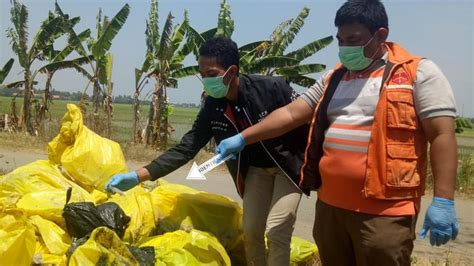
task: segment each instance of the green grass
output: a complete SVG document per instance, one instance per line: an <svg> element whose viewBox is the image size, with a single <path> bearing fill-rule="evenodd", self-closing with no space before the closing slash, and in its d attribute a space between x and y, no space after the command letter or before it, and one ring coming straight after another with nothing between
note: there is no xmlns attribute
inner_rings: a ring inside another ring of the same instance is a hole
<svg viewBox="0 0 474 266"><path fill-rule="evenodd" d="M469 138L474 138L474 129L468 129L467 128L463 129L464 131L460 134L458 134L459 136Z"/></svg>
<svg viewBox="0 0 474 266"><path fill-rule="evenodd" d="M113 134L111 138L116 141L122 143L130 142L132 129L133 117L133 106L130 104L113 104L113 118L112 120ZM199 109L197 108L188 108L174 107L170 119L170 123L175 130L173 133L172 138L176 141L178 140L190 129ZM59 129L59 123L61 119L66 111L66 104L70 103L79 104L78 102L71 101L55 100L50 108L51 118L54 122L51 130L57 133ZM0 114L10 113L11 99L10 97L0 97ZM146 123L146 120L149 106L145 105L141 107L142 119L142 124ZM21 98L17 98L17 102L18 114L21 110L21 105L23 101ZM47 134L48 138L51 138L51 134Z"/></svg>

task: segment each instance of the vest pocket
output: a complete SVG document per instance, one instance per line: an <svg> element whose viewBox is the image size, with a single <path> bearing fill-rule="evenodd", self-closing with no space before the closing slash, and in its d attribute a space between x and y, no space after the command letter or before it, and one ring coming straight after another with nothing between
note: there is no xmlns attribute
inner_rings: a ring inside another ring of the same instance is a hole
<svg viewBox="0 0 474 266"><path fill-rule="evenodd" d="M387 144L387 175L386 186L394 188L414 188L420 186L420 176L417 170L417 163L418 157L415 152L415 148L414 144Z"/></svg>
<svg viewBox="0 0 474 266"><path fill-rule="evenodd" d="M413 94L411 90L397 89L386 90L387 94L387 125L389 128L416 129L417 123L417 118L413 98Z"/></svg>

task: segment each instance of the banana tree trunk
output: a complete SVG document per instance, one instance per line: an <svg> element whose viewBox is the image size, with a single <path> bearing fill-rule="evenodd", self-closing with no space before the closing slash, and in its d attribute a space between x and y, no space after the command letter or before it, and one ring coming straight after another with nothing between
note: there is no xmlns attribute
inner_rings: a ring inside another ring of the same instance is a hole
<svg viewBox="0 0 474 266"><path fill-rule="evenodd" d="M151 145L153 149L158 149L160 146L160 117L161 103L162 93L159 80L156 82L154 92L151 101L150 105L149 116L147 126L147 133L146 135L147 145Z"/></svg>
<svg viewBox="0 0 474 266"><path fill-rule="evenodd" d="M11 119L10 117L11 123L11 128L14 132L15 131L17 130L19 126L19 122L17 109L16 102L16 97L15 95L12 99L11 104Z"/></svg>
<svg viewBox="0 0 474 266"><path fill-rule="evenodd" d="M140 96L139 88L136 88L134 95L133 107L134 117L132 129L132 142L135 143L141 143L142 141L140 137L141 135L138 128L138 124L140 123L140 107L139 94Z"/></svg>
<svg viewBox="0 0 474 266"><path fill-rule="evenodd" d="M152 147L155 149L159 149L161 145L160 130L161 123L160 119L160 115L162 107L161 104L162 92L159 85L158 84L157 88L153 103L154 105L153 111L152 130Z"/></svg>
<svg viewBox="0 0 474 266"><path fill-rule="evenodd" d="M45 86L44 93L41 106L40 107L38 119L37 124L38 127L42 127L42 123L43 124L46 117L46 115L49 111L49 106L51 102L52 97L51 96L51 81L54 74L54 72L48 72L47 74L47 78Z"/></svg>
<svg viewBox="0 0 474 266"><path fill-rule="evenodd" d="M86 86L83 91L80 101L80 108L84 118L85 116L86 118L87 111L87 107L88 97L87 92L88 88L92 82L92 80L89 80Z"/></svg>
<svg viewBox="0 0 474 266"><path fill-rule="evenodd" d="M100 85L98 81L99 80L94 80L93 87L94 88L93 93L93 105L94 115L98 115L99 114L100 104L100 94L101 90L100 89Z"/></svg>
<svg viewBox="0 0 474 266"><path fill-rule="evenodd" d="M162 93L162 96L160 100L160 107L161 107L159 116L160 120L160 130L159 134L161 138L160 143L160 149L166 149L169 139L170 135L168 119L168 111L167 92L166 87L162 87L161 89Z"/></svg>
<svg viewBox="0 0 474 266"><path fill-rule="evenodd" d="M29 68L27 68L24 75L25 81L24 90L24 94L23 111L21 120L20 125L23 129L25 127L28 133L32 135L35 135L35 131L32 122L31 109L31 105L33 93L33 85L31 79L31 72Z"/></svg>
<svg viewBox="0 0 474 266"><path fill-rule="evenodd" d="M93 87L93 95L92 99L93 103L92 124L92 128L96 133L100 134L102 130L101 124L100 121L100 108L101 102L100 97L101 92L100 85L98 81L99 80L94 80Z"/></svg>
<svg viewBox="0 0 474 266"><path fill-rule="evenodd" d="M107 90L107 94L104 99L104 107L107 117L107 137L110 138L112 137L112 131L113 133L112 126L113 111L112 100L112 96L114 83L112 82L110 82L108 86L109 86Z"/></svg>
<svg viewBox="0 0 474 266"><path fill-rule="evenodd" d="M153 127L153 123L152 123L154 115L153 117L153 113L154 114L156 98L155 93L154 93L150 102L150 105L149 109L147 122L146 127L145 142L147 146L151 145L152 143Z"/></svg>

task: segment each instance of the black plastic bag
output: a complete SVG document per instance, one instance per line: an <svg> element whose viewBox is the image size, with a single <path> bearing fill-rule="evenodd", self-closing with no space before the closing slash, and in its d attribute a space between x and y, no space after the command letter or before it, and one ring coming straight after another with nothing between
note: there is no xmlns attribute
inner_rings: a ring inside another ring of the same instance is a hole
<svg viewBox="0 0 474 266"><path fill-rule="evenodd" d="M104 225L104 222L98 212L94 204L90 202L77 202L68 204L64 207L62 215L64 217L69 235L76 238L82 238L92 232L96 228Z"/></svg>
<svg viewBox="0 0 474 266"><path fill-rule="evenodd" d="M63 210L62 216L64 217L69 235L76 238L82 238L87 235L89 235L96 227L105 226L115 231L120 238L122 238L127 227L130 221L130 219L116 203L110 202L102 204L96 207L92 202L77 202L68 204L71 194L72 189L69 189L67 193L66 205Z"/></svg>
<svg viewBox="0 0 474 266"><path fill-rule="evenodd" d="M115 231L120 238L122 238L129 223L131 219L130 217L126 215L119 205L113 202L107 202L96 207L97 211L104 222L104 225L111 229Z"/></svg>

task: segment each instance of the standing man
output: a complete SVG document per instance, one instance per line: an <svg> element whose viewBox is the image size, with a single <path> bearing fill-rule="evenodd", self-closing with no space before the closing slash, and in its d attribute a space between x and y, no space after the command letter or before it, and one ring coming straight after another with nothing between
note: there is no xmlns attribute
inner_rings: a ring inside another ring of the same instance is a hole
<svg viewBox="0 0 474 266"><path fill-rule="evenodd" d="M454 130L455 104L451 86L438 67L430 60L413 55L397 44L386 41L389 32L387 15L383 4L377 0L349 0L337 11L335 22L339 47L339 58L341 63L322 77L302 96L290 104L275 111L260 123L220 143L218 149L221 156L241 150L245 144L251 144L259 140L276 137L300 125L311 122L310 134L307 145L300 186L305 189L319 190L313 234L324 265L409 265L415 237L415 225L425 187L428 147L434 181L433 200L426 214L421 235L422 240L430 231L430 244L439 246L457 237L458 227L454 206L454 190L457 161L457 148Z"/></svg>
<svg viewBox="0 0 474 266"><path fill-rule="evenodd" d="M200 49L199 70L207 97L190 131L186 133L179 144L172 148L143 168L132 172L113 176L106 186L110 192L110 185L126 191L144 180L155 180L170 173L191 160L213 136L218 144L223 139L232 136L257 123L273 111L292 102L298 95L283 78L275 77L239 74L239 52L237 46L233 41L223 38L215 38L205 42ZM239 195L243 197L243 227L245 248L248 265L289 265L291 236L293 231L298 206L303 192L309 195L309 190L302 190L298 186L308 131L308 125L303 125L280 137L248 146L239 153L236 159L227 162L228 169L233 177ZM264 239L266 230L268 241L268 259Z"/></svg>

